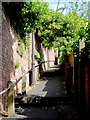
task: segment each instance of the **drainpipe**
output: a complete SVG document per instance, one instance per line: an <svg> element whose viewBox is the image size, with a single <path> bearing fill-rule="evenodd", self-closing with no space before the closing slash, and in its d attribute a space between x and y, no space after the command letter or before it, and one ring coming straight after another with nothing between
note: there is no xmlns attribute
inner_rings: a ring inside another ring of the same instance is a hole
<svg viewBox="0 0 90 120"><path fill-rule="evenodd" d="M32 34L32 85L35 86L35 66L34 53L34 31Z"/></svg>
<svg viewBox="0 0 90 120"><path fill-rule="evenodd" d="M88 10L89 14L88 17L90 23L90 0L88 3Z"/></svg>

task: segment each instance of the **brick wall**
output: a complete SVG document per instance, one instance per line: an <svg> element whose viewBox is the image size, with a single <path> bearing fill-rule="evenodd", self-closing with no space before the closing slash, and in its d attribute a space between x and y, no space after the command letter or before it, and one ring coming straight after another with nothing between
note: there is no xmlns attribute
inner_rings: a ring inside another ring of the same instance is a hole
<svg viewBox="0 0 90 120"><path fill-rule="evenodd" d="M17 33L15 31L13 27L11 27L10 20L9 18L6 14L3 7L2 12L2 39L0 39L0 70L0 91L1 91L7 88L7 82L10 80L14 82L22 75L22 72L21 67L23 67L25 71L26 70L32 67L32 34L30 34L30 49L27 49L24 53L23 57L20 56L17 51L18 44ZM52 60L53 61L55 60L55 56L54 49L53 49L49 51L46 47L45 49L41 43L37 44L36 39L35 42L35 47L37 50L37 47L41 46L40 52L41 50L41 55L42 61ZM3 103L3 108L4 110L7 109L7 92L0 96L0 103ZM15 89L15 96L17 93L20 94L22 93L22 79L16 86L14 89ZM35 80L38 80L39 78L39 67L35 68ZM45 70L48 68L48 67L53 65L54 63L54 62L52 63L46 63L42 65L44 71ZM27 73L26 78L26 87L28 88L30 84L29 80L29 76ZM16 70L14 64L18 59L19 61L19 66ZM35 59L35 65L39 64L38 63L37 59ZM1 105L0 107L1 109Z"/></svg>
<svg viewBox="0 0 90 120"><path fill-rule="evenodd" d="M53 48L50 50L48 50L48 59L50 62L49 63L49 67L53 66L55 62L55 58L57 54L58 53L55 53Z"/></svg>
<svg viewBox="0 0 90 120"><path fill-rule="evenodd" d="M17 35L13 27L11 27L9 18L8 17L5 13L4 9L3 7L2 14L2 62L3 60L2 65L2 84L3 90L7 88L7 82L10 80L14 82L22 75L22 72L21 67L23 67L25 71L26 70L28 69L28 65L31 64L28 57L29 57L29 52L27 49L24 53L23 57L21 59L21 57L17 52L18 43L17 40ZM22 93L22 80L16 85L15 90L16 92L14 93ZM7 107L7 93L4 93L2 97L3 103L3 109L6 109ZM18 69L15 69L14 63L18 60L19 60L19 65ZM27 75L27 88L29 85L29 75Z"/></svg>
<svg viewBox="0 0 90 120"><path fill-rule="evenodd" d="M50 50L48 48L44 48L43 44L41 43L40 42L38 38L38 34L36 32L35 37L35 47L36 49L40 54L42 61L48 61L50 62L46 62L42 64L42 70L44 71L48 69L48 67L49 67L53 66L55 62L55 57L57 56L58 50L56 54L53 48ZM37 32L37 29L36 30Z"/></svg>
<svg viewBox="0 0 90 120"><path fill-rule="evenodd" d="M3 90L7 88L7 83L10 79L10 74L13 73L14 73L15 69L13 65L13 50L11 46L12 46L15 41L15 39L12 39L12 37L10 33L10 28L11 30L10 26L10 22L9 19L5 16L4 12L4 8L2 11L2 82ZM5 109L7 106L8 105L4 103L7 103L7 93L4 93L2 98L3 100L3 108Z"/></svg>
<svg viewBox="0 0 90 120"><path fill-rule="evenodd" d="M49 61L44 64L42 64L43 71L47 70L49 66L50 67L54 65L56 53L55 53L53 48L50 50L47 49L49 48L44 48L42 44L41 43L40 50L40 56L41 54L42 61Z"/></svg>
<svg viewBox="0 0 90 120"><path fill-rule="evenodd" d="M0 1L0 93L2 90L2 3ZM0 95L0 111L2 111L2 95Z"/></svg>

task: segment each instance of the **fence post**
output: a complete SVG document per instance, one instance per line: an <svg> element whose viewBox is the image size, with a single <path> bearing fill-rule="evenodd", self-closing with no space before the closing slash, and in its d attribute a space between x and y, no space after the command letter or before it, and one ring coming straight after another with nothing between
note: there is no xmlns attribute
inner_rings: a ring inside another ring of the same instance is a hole
<svg viewBox="0 0 90 120"><path fill-rule="evenodd" d="M23 72L24 75L22 79L22 94L26 94L26 71L24 69Z"/></svg>
<svg viewBox="0 0 90 120"><path fill-rule="evenodd" d="M11 81L8 82L8 87L12 87L8 90L8 117L14 117L15 113L14 100L14 91L13 82Z"/></svg>

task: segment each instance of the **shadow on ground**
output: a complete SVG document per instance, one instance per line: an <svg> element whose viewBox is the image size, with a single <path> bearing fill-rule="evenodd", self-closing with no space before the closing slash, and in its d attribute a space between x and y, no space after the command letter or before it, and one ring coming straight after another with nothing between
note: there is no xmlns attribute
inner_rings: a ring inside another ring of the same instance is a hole
<svg viewBox="0 0 90 120"><path fill-rule="evenodd" d="M16 97L15 101L16 103L16 110L15 108L16 114L16 118L5 118L1 120L3 120L7 119L18 120L25 120L23 119L30 120L50 120L81 120L80 117L80 115L78 109L74 106L72 96L67 95L66 86L62 72L60 72L59 66L53 66L48 71L43 73L42 75L43 75L42 79L40 80L40 84L27 93L27 95L21 96Z"/></svg>

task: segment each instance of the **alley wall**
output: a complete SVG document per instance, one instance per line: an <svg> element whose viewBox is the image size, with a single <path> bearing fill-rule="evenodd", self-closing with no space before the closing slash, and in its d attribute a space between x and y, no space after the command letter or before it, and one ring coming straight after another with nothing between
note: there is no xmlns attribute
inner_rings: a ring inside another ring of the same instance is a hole
<svg viewBox="0 0 90 120"><path fill-rule="evenodd" d="M14 82L16 82L16 81L23 73L22 69L26 71L32 67L32 35L30 32L30 49L27 48L24 52L24 55L21 57L19 53L17 52L18 44L18 35L13 27L12 25L11 27L10 19L7 14L3 6L2 8L2 39L0 39L0 62L0 93L3 89L4 91L7 87L7 84L10 80ZM47 50L49 49L43 47L43 45L39 43L41 47L40 52L41 50L40 56L41 54L42 61L53 61L52 63L48 62L44 64L42 64L43 71L49 69L47 68L53 65L54 65L55 59L56 52L55 54L53 47L51 50ZM7 109L7 92L0 96L0 109L5 110ZM20 94L22 94L22 80L19 81L21 82L18 82L14 89L15 89L14 93L15 95ZM39 78L39 67L35 68L35 80L38 80ZM26 77L26 87L27 89L30 85L30 81L29 74L27 74ZM15 63L18 61L19 65L17 69L15 66ZM35 41L35 49L37 49L37 45L38 47L36 40ZM38 61L36 58L35 60L35 65L39 64L38 63Z"/></svg>

